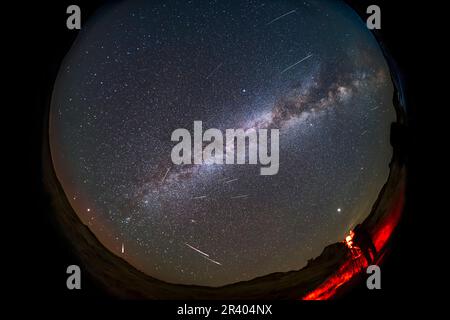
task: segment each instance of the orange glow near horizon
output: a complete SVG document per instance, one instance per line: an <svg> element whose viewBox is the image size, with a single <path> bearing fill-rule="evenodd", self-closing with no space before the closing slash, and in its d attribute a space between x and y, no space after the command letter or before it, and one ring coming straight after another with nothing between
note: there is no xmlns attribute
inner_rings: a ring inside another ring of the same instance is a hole
<svg viewBox="0 0 450 320"><path fill-rule="evenodd" d="M352 249L353 248L353 244L354 232L353 230L350 230L349 235L345 238L346 244L349 249Z"/></svg>

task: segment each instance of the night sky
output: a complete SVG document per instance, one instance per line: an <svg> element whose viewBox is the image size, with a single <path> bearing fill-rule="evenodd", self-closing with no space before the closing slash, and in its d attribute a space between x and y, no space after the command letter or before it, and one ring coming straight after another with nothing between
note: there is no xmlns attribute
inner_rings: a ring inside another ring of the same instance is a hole
<svg viewBox="0 0 450 320"><path fill-rule="evenodd" d="M348 231L366 217L388 175L392 149L389 143L389 128L396 115L392 104L393 88L386 62L376 41L360 18L340 1L209 1L201 0L164 3L129 1L104 7L83 24L75 43L63 61L54 89L50 114L50 145L56 173L70 202L81 219L109 249L149 275L169 282L217 286L248 279L274 272L300 269L328 244L343 240ZM170 156L172 147L171 134L176 128L186 128L192 132L194 120L203 120L203 128L270 128L280 128L280 165L278 174L270 176L260 175L260 165L173 165Z"/></svg>

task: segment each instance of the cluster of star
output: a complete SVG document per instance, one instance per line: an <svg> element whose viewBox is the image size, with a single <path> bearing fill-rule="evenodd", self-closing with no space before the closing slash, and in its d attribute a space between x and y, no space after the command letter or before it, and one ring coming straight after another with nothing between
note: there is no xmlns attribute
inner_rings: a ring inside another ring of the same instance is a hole
<svg viewBox="0 0 450 320"><path fill-rule="evenodd" d="M353 11L340 2L240 1L187 1L162 4L128 1L105 8L86 23L74 45L64 61L54 89L50 118L51 150L57 176L75 211L106 247L149 275L170 282L216 286L249 279L270 273L301 269L309 259L318 255L327 244L341 240L350 228L366 217L388 175L390 157L389 128L395 116L391 101L393 90L386 61L374 38ZM172 148L171 133L177 128L188 128L199 119L208 128L280 129L280 171L274 176L260 176L258 167L245 165L173 165L170 156Z"/></svg>

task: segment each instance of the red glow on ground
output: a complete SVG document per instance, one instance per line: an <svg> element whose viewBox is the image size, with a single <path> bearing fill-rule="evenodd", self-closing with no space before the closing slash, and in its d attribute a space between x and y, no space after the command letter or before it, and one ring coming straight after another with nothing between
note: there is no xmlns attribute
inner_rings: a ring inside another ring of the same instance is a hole
<svg viewBox="0 0 450 320"><path fill-rule="evenodd" d="M305 300L327 300L333 297L336 293L337 289L351 280L356 275L366 269L369 263L359 247L355 245L353 239L355 234L352 229L344 241L350 252L348 259L344 262L334 274L327 278L325 282L309 293L300 299ZM388 214L384 220L380 222L380 227L375 230L372 236L372 240L377 251L380 252L383 248L391 236L400 219L404 202L404 193L403 190L393 206L392 211ZM370 258L377 260L371 263L380 263L384 256L384 252L380 256L376 257L371 256Z"/></svg>
<svg viewBox="0 0 450 320"><path fill-rule="evenodd" d="M396 226L400 220L401 215L404 203L404 196L403 191L397 200L394 205L390 214L386 218L384 222L380 226L378 229L376 229L372 237L373 241L375 247L378 252L382 249L387 242Z"/></svg>
<svg viewBox="0 0 450 320"><path fill-rule="evenodd" d="M368 266L368 262L362 253L359 247L355 246L353 242L354 232L350 230L350 234L346 237L345 242L350 251L351 254L346 262L342 264L336 273L331 276L322 284L314 290L302 298L302 300L326 300L331 298L335 294L337 289L346 283L362 270Z"/></svg>

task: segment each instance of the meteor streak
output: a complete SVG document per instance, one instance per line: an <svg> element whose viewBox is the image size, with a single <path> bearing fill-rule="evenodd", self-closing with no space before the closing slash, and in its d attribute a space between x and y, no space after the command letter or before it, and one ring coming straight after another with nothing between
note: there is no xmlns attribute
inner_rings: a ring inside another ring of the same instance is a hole
<svg viewBox="0 0 450 320"><path fill-rule="evenodd" d="M269 25L278 20L297 11L297 9L295 9L293 10L288 12L272 20L265 25Z"/></svg>
<svg viewBox="0 0 450 320"><path fill-rule="evenodd" d="M166 172L161 182L162 184L165 180L167 175L170 170L170 167L169 167Z"/></svg>
<svg viewBox="0 0 450 320"><path fill-rule="evenodd" d="M185 245L201 254L206 257L209 257L209 255L198 249L192 246L187 243L185 243Z"/></svg>
<svg viewBox="0 0 450 320"><path fill-rule="evenodd" d="M213 263L217 264L218 265L222 265L220 262L216 261L205 256L203 256L203 257Z"/></svg>
<svg viewBox="0 0 450 320"><path fill-rule="evenodd" d="M282 71L281 70L281 74L282 74L287 71L294 67L300 63L308 59L314 55L310 54L309 55L300 60L286 68Z"/></svg>
<svg viewBox="0 0 450 320"><path fill-rule="evenodd" d="M234 196L230 198L232 199L246 198L249 196L247 195L237 195L239 196Z"/></svg>
<svg viewBox="0 0 450 320"><path fill-rule="evenodd" d="M219 65L215 67L211 73L205 78L208 79L222 66L222 63L219 64Z"/></svg>

